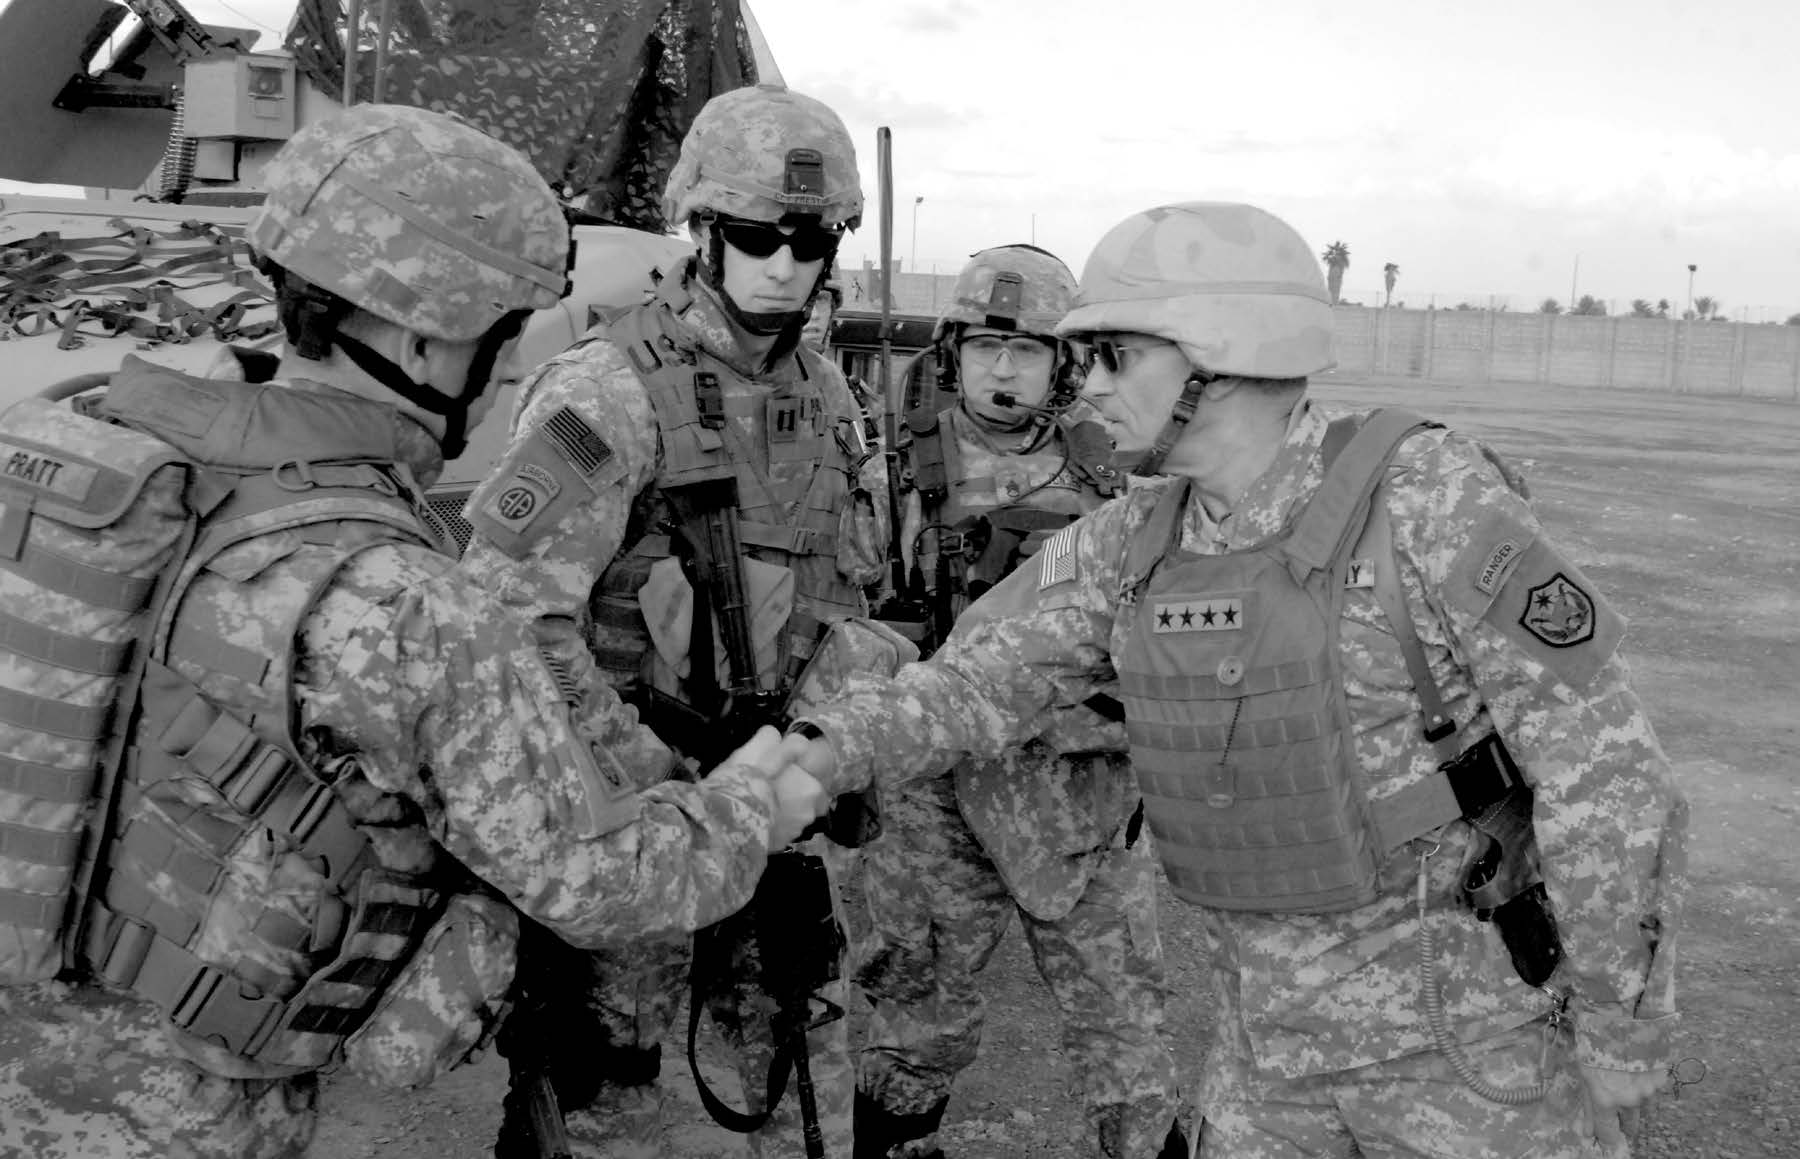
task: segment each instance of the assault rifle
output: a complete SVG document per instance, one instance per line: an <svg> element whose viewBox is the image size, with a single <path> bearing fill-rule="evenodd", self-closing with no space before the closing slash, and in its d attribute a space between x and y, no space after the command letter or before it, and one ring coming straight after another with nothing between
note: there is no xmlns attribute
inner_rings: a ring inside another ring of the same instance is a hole
<svg viewBox="0 0 1800 1159"><path fill-rule="evenodd" d="M835 915L824 859L791 848L771 855L751 901L740 912L696 935L691 980L688 1059L703 1104L719 1125L746 1134L763 1127L776 1109L792 1073L808 1159L823 1159L824 1150L807 1050L807 1031L845 1016L842 1008L820 998L823 1011L815 1020L811 1011L816 992L835 979L846 941ZM738 524L736 479L729 476L663 489L677 522L673 539L693 596L686 688L694 703L690 711L708 722L702 727L663 735L703 738L705 763L716 763L765 724L783 725L790 688L763 689L759 680ZM729 1107L712 1092L698 1066L696 1044L700 1013L711 997L728 995L749 979L776 1003L770 1027L775 1049L760 1110L746 1114ZM876 832L871 796L846 793L825 818L825 830L841 844L859 844ZM718 688L712 627L715 612L731 678L727 688ZM669 711L671 698L659 697L648 702Z"/></svg>

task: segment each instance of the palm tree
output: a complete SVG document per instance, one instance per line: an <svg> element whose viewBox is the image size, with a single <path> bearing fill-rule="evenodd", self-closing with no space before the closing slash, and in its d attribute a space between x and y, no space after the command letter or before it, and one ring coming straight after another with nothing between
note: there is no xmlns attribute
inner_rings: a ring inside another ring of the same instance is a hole
<svg viewBox="0 0 1800 1159"><path fill-rule="evenodd" d="M1646 299L1634 299L1631 304L1632 316L1640 318L1653 318L1655 314L1654 306Z"/></svg>
<svg viewBox="0 0 1800 1159"><path fill-rule="evenodd" d="M1705 295L1694 298L1694 310L1698 320L1707 320L1716 316L1721 304L1717 299Z"/></svg>
<svg viewBox="0 0 1800 1159"><path fill-rule="evenodd" d="M1395 263L1389 262L1384 265L1384 280L1386 295L1384 305L1391 306L1392 300L1392 293L1401 268Z"/></svg>
<svg viewBox="0 0 1800 1159"><path fill-rule="evenodd" d="M1346 244L1341 241L1334 241L1321 256L1328 268L1328 288L1331 304L1336 305L1339 301L1342 281L1344 273L1350 263L1350 252Z"/></svg>
<svg viewBox="0 0 1800 1159"><path fill-rule="evenodd" d="M1546 298L1540 304L1537 311L1543 314L1553 315L1560 314L1562 310L1561 304L1554 298Z"/></svg>
<svg viewBox="0 0 1800 1159"><path fill-rule="evenodd" d="M1656 307L1656 316L1660 318L1667 318L1672 307L1670 301L1665 298L1657 300Z"/></svg>

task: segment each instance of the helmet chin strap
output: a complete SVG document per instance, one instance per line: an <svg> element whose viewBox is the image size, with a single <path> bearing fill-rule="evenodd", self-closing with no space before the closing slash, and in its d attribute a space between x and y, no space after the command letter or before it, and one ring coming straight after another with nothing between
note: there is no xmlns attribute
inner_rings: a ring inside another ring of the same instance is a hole
<svg viewBox="0 0 1800 1159"><path fill-rule="evenodd" d="M1218 377L1196 369L1185 380L1183 390L1171 410L1170 415L1153 443L1136 462L1130 462L1128 456L1118 456L1117 466L1131 475L1150 476L1160 473L1165 459L1194 415L1204 387Z"/></svg>
<svg viewBox="0 0 1800 1159"><path fill-rule="evenodd" d="M364 343L341 333L334 336L334 342L357 367L386 388L424 411L445 418L445 430L439 441L445 460L454 460L466 449L469 412L491 385L493 370L502 347L522 330L523 313L507 316L488 330L479 341L460 395L450 396L410 378L395 364Z"/></svg>
<svg viewBox="0 0 1800 1159"><path fill-rule="evenodd" d="M751 335L759 337L781 337L776 346L783 350L798 342L800 334L810 316L813 303L826 284L835 261L835 251L826 257L819 274L806 299L797 309L789 311L749 311L741 308L724 286L724 243L721 230L709 225L707 232L708 245L702 256L701 265L709 286L717 293L729 317Z"/></svg>

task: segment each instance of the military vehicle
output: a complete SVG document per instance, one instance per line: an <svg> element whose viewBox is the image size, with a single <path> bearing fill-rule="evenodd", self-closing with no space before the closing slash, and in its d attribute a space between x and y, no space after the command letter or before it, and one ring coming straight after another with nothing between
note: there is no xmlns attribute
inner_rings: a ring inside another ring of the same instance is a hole
<svg viewBox="0 0 1800 1159"><path fill-rule="evenodd" d="M659 217L662 185L693 115L716 92L782 77L743 0L300 0L280 44L262 46L254 29L202 24L177 0L3 0L0 23L0 180L81 188L85 197L48 197L0 192L0 404L53 387L65 395L100 384L128 353L198 375L249 363L280 345L270 289L252 267L242 231L263 196L258 182L269 160L296 129L347 103L375 100L453 111L525 152L569 204L576 242L575 291L556 309L539 312L526 332L523 352L532 364L566 347L591 324L594 309L638 301L650 270L686 247ZM503 444L510 406L504 397L434 489L431 506L449 516Z"/></svg>

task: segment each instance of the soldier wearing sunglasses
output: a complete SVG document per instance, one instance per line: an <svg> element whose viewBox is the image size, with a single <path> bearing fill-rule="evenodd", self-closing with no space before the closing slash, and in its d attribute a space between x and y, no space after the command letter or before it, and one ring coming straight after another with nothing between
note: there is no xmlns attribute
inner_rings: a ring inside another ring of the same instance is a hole
<svg viewBox="0 0 1800 1159"><path fill-rule="evenodd" d="M1200 1152L1211 1159L1290 1159L1353 1153L1423 1159L1624 1159L1623 1114L1667 1080L1687 809L1619 653L1624 621L1536 518L1519 479L1479 442L1402 410L1329 415L1307 400L1308 378L1332 367L1333 314L1313 249L1286 223L1250 205L1197 202L1152 208L1115 226L1087 260L1076 305L1057 327L1091 352L1085 392L1140 477L1126 494L1073 523L962 615L952 639L932 657L808 715L788 738L794 758L837 790L879 773L884 786L1002 752L1043 728L1047 712L1107 692L1120 697L1149 829L1172 892L1194 909L1211 953L1218 1029L1199 1078Z"/></svg>
<svg viewBox="0 0 1800 1159"><path fill-rule="evenodd" d="M1178 1128L1173 1057L1161 1035L1163 976L1155 913L1155 874L1120 725L1085 704L1063 710L1049 735L883 795L884 836L864 856L871 936L859 950L856 978L873 1011L858 1059L856 1159L942 1156L935 1139L957 1075L976 1060L985 1016L979 976L1016 914L1062 1019L1062 1044L1088 1127L1076 1153L1097 1158L1176 1159L1188 1153ZM962 270L934 330L934 347L910 367L905 454L916 486L909 496L905 532L918 562L911 599L931 605L944 631L975 597L1019 566L1051 533L1101 504L1114 488L1110 446L1098 425L1075 414L1081 379L1075 348L1054 330L1075 299L1076 279L1058 258L1032 245L1008 245L981 251Z"/></svg>
<svg viewBox="0 0 1800 1159"><path fill-rule="evenodd" d="M865 445L858 405L837 369L800 341L803 326L830 273L842 234L859 224L863 203L853 144L840 118L821 102L776 85L722 93L698 113L667 183L662 213L692 238L695 252L662 271L652 300L597 329L523 383L511 445L467 507L476 533L462 565L530 618L577 688L597 669L668 746L702 768L741 705L774 710L831 623L866 613L863 588L882 574L886 542L885 466ZM523 1003L501 1043L514 1063L515 1092L532 1066L550 1071L576 1156L668 1156L658 1079L675 1010L688 986L692 949L685 942L631 945L537 972L552 1000ZM739 1054L745 1094L726 1103L758 1108L771 1055L764 996L737 979L715 979L706 1007ZM807 1034L810 1066L828 1156L849 1157L853 1083L845 1022L841 1017ZM790 1091L769 1123L748 1139L752 1153L802 1154L796 1099ZM498 1153L523 1154L513 1118ZM843 1008L844 981L817 992Z"/></svg>

